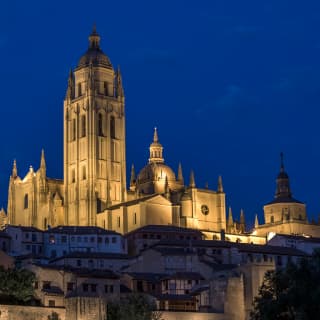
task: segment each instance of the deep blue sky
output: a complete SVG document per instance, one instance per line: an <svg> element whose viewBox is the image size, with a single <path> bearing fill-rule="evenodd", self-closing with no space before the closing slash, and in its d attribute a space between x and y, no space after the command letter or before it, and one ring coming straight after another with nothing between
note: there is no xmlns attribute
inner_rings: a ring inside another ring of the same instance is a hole
<svg viewBox="0 0 320 320"><path fill-rule="evenodd" d="M102 40L101 45L115 67L119 64L122 71L126 97L127 147L127 171L133 161L137 169L146 163L154 126L158 127L160 140L163 145L166 162L176 170L181 160L186 182L190 169L194 169L197 186L202 187L206 181L215 189L218 175L222 174L228 205L232 206L235 217L243 207L249 221L257 211L262 218L262 205L274 198L275 178L279 170L279 152L284 151L286 169L290 176L294 197L307 203L309 219L320 214L320 154L319 127L320 111L320 2L316 0L304 1L293 0L245 1L234 0L182 1L131 1L27 1L7 0L0 3L1 109L0 205L6 206L8 182L13 159L17 159L19 176L24 177L31 163L37 170L39 165L41 148L45 148L48 176L62 178L63 153L62 136L62 104L66 89L68 70L75 65L87 47L87 38L95 21Z"/></svg>

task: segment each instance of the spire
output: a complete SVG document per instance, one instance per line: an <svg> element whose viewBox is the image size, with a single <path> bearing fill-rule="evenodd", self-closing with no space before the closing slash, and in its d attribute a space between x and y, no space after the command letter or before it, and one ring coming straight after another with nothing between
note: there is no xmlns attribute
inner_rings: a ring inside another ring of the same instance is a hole
<svg viewBox="0 0 320 320"><path fill-rule="evenodd" d="M241 209L240 214L240 232L243 233L245 232L245 217L243 209Z"/></svg>
<svg viewBox="0 0 320 320"><path fill-rule="evenodd" d="M124 97L124 91L122 83L122 78L120 68L120 66L118 66L117 75L116 74L117 86L117 96L120 97Z"/></svg>
<svg viewBox="0 0 320 320"><path fill-rule="evenodd" d="M254 228L258 228L259 224L258 217L257 213L255 216Z"/></svg>
<svg viewBox="0 0 320 320"><path fill-rule="evenodd" d="M94 23L91 35L89 37L89 48L98 48L99 50L100 46L100 37L96 30L96 26Z"/></svg>
<svg viewBox="0 0 320 320"><path fill-rule="evenodd" d="M219 174L218 180L218 184L217 191L219 193L223 193L223 187L222 178Z"/></svg>
<svg viewBox="0 0 320 320"><path fill-rule="evenodd" d="M136 180L135 173L134 164L132 164L131 169L130 185L130 190L134 191L135 190Z"/></svg>
<svg viewBox="0 0 320 320"><path fill-rule="evenodd" d="M158 139L157 127L155 127L154 130L153 142L156 143L158 143L159 140Z"/></svg>
<svg viewBox="0 0 320 320"><path fill-rule="evenodd" d="M192 169L190 173L189 187L194 188L196 187L195 181L194 172Z"/></svg>
<svg viewBox="0 0 320 320"><path fill-rule="evenodd" d="M291 198L292 194L290 188L289 177L287 173L285 171L283 158L284 158L282 151L280 154L280 171L278 175L276 183L277 183L276 193L275 194L275 198L278 199Z"/></svg>
<svg viewBox="0 0 320 320"><path fill-rule="evenodd" d="M181 163L179 161L178 172L177 179L182 185L184 184L184 180L183 176L182 167Z"/></svg>
<svg viewBox="0 0 320 320"><path fill-rule="evenodd" d="M233 219L232 210L230 206L229 209L228 218L227 225L229 228L233 227L234 221L233 223Z"/></svg>
<svg viewBox="0 0 320 320"><path fill-rule="evenodd" d="M16 160L14 159L13 163L12 174L12 178L14 178L14 179L18 176L17 169Z"/></svg>
<svg viewBox="0 0 320 320"><path fill-rule="evenodd" d="M162 153L163 152L163 148L159 141L158 136L157 129L155 126L154 130L153 141L150 145L149 150L150 150L150 154L149 163L153 162L156 163L163 163L164 161Z"/></svg>
<svg viewBox="0 0 320 320"><path fill-rule="evenodd" d="M41 153L40 168L40 172L43 177L47 176L46 175L46 165L45 156L44 149L42 149Z"/></svg>

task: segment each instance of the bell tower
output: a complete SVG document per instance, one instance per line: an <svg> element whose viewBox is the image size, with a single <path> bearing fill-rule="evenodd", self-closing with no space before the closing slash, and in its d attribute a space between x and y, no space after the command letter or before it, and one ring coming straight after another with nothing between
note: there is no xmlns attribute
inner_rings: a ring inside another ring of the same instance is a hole
<svg viewBox="0 0 320 320"><path fill-rule="evenodd" d="M100 36L94 27L89 39L89 46L86 53L80 59L78 65L74 71L70 71L66 96L64 102L64 187L65 225L96 225L96 214L103 211L109 206L126 200L126 180L125 129L125 101L120 70L115 71L109 59L100 48Z"/></svg>

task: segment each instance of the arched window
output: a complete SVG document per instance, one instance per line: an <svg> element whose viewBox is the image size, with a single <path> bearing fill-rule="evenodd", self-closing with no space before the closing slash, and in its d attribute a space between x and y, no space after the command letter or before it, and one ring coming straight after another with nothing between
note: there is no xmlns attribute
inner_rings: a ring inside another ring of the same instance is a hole
<svg viewBox="0 0 320 320"><path fill-rule="evenodd" d="M104 93L107 97L108 95L108 84L105 80L104 85Z"/></svg>
<svg viewBox="0 0 320 320"><path fill-rule="evenodd" d="M272 223L274 223L274 216L271 216L270 221Z"/></svg>
<svg viewBox="0 0 320 320"><path fill-rule="evenodd" d="M98 134L99 136L103 136L103 117L101 113L99 113L98 116Z"/></svg>
<svg viewBox="0 0 320 320"><path fill-rule="evenodd" d="M113 116L111 116L110 121L110 137L112 138L116 138L115 131L115 117Z"/></svg>
<svg viewBox="0 0 320 320"><path fill-rule="evenodd" d="M28 209L28 194L25 194L24 199L24 209Z"/></svg>
<svg viewBox="0 0 320 320"><path fill-rule="evenodd" d="M81 117L81 137L85 137L86 135L86 117L87 116L83 115Z"/></svg>

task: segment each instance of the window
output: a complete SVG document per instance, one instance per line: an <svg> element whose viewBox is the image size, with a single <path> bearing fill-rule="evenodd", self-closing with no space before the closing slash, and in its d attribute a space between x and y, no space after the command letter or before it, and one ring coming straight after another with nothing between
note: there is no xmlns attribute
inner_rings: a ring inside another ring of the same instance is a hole
<svg viewBox="0 0 320 320"><path fill-rule="evenodd" d="M108 84L105 80L104 85L104 93L107 97L108 95Z"/></svg>
<svg viewBox="0 0 320 320"><path fill-rule="evenodd" d="M90 242L95 242L95 238L94 237L90 237Z"/></svg>
<svg viewBox="0 0 320 320"><path fill-rule="evenodd" d="M26 233L25 236L26 239L29 239L29 233Z"/></svg>
<svg viewBox="0 0 320 320"><path fill-rule="evenodd" d="M121 220L120 217L117 218L118 222L118 226L120 229L121 224Z"/></svg>
<svg viewBox="0 0 320 320"><path fill-rule="evenodd" d="M116 237L112 237L112 243L116 243L117 241Z"/></svg>
<svg viewBox="0 0 320 320"><path fill-rule="evenodd" d="M55 238L53 234L52 233L49 237L49 242L50 244L54 244L55 242Z"/></svg>
<svg viewBox="0 0 320 320"><path fill-rule="evenodd" d="M102 243L102 237L99 236L97 239L98 244L99 243Z"/></svg>
<svg viewBox="0 0 320 320"><path fill-rule="evenodd" d="M88 268L90 269L94 268L94 264L93 260L88 260Z"/></svg>
<svg viewBox="0 0 320 320"><path fill-rule="evenodd" d="M24 199L24 209L28 209L28 194L25 194Z"/></svg>
<svg viewBox="0 0 320 320"><path fill-rule="evenodd" d="M79 268L82 264L82 262L79 258L77 261L77 265Z"/></svg>
<svg viewBox="0 0 320 320"><path fill-rule="evenodd" d="M91 292L96 292L97 290L97 284L91 284Z"/></svg>
<svg viewBox="0 0 320 320"><path fill-rule="evenodd" d="M111 285L109 287L109 292L112 293L114 292L114 287L115 286Z"/></svg>
<svg viewBox="0 0 320 320"><path fill-rule="evenodd" d="M270 221L272 223L274 223L274 216L271 216Z"/></svg>
<svg viewBox="0 0 320 320"><path fill-rule="evenodd" d="M110 118L110 137L112 138L116 138L115 131L115 118L116 117L112 116Z"/></svg>
<svg viewBox="0 0 320 320"><path fill-rule="evenodd" d="M102 203L101 199L98 198L97 201L97 211L98 213L102 212Z"/></svg>
<svg viewBox="0 0 320 320"><path fill-rule="evenodd" d="M99 113L98 116L98 134L99 136L103 136L103 117L101 113Z"/></svg>
<svg viewBox="0 0 320 320"><path fill-rule="evenodd" d="M55 307L55 300L49 300L48 303L49 307Z"/></svg>
<svg viewBox="0 0 320 320"><path fill-rule="evenodd" d="M137 218L136 213L134 213L133 220L133 224L137 224Z"/></svg>
<svg viewBox="0 0 320 320"><path fill-rule="evenodd" d="M66 243L67 241L67 237L65 236L61 236L61 243Z"/></svg>
<svg viewBox="0 0 320 320"><path fill-rule="evenodd" d="M43 281L43 284L42 289L50 289L51 287L51 282L49 281Z"/></svg>
<svg viewBox="0 0 320 320"><path fill-rule="evenodd" d="M39 285L38 281L35 281L34 284L34 289L38 289Z"/></svg>
<svg viewBox="0 0 320 320"><path fill-rule="evenodd" d="M57 255L56 250L51 250L51 258L55 258L56 256Z"/></svg>
<svg viewBox="0 0 320 320"><path fill-rule="evenodd" d="M83 166L82 169L82 179L85 180L86 178L86 166Z"/></svg>
<svg viewBox="0 0 320 320"><path fill-rule="evenodd" d="M67 291L73 291L74 289L74 283L72 282L67 282Z"/></svg>
<svg viewBox="0 0 320 320"><path fill-rule="evenodd" d="M109 244L109 238L107 236L105 239L105 243L108 244Z"/></svg>
<svg viewBox="0 0 320 320"><path fill-rule="evenodd" d="M71 174L71 182L74 183L75 183L75 169L72 169Z"/></svg>
<svg viewBox="0 0 320 320"><path fill-rule="evenodd" d="M44 228L46 231L47 227L47 218L44 218Z"/></svg>
<svg viewBox="0 0 320 320"><path fill-rule="evenodd" d="M83 289L84 292L88 292L88 284L84 284L82 285Z"/></svg>
<svg viewBox="0 0 320 320"><path fill-rule="evenodd" d="M76 120L74 119L72 119L72 126L71 131L72 129L71 134L71 141L74 141L76 138Z"/></svg>
<svg viewBox="0 0 320 320"><path fill-rule="evenodd" d="M83 115L81 117L81 136L79 137L85 137L86 135L86 117L87 116Z"/></svg>
<svg viewBox="0 0 320 320"><path fill-rule="evenodd" d="M84 237L84 242L88 242L88 237Z"/></svg>
<svg viewBox="0 0 320 320"><path fill-rule="evenodd" d="M78 96L81 96L82 95L82 91L81 88L82 90L81 84L82 83L78 83Z"/></svg>

